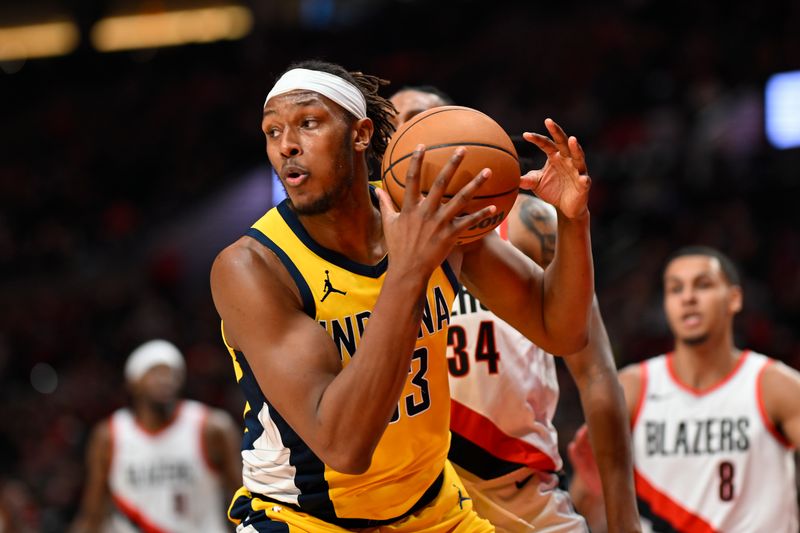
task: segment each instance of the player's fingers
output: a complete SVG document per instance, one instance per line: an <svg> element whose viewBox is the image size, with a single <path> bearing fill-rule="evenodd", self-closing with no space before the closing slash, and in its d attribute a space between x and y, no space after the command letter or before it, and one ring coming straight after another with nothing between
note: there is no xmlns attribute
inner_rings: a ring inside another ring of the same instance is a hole
<svg viewBox="0 0 800 533"><path fill-rule="evenodd" d="M571 155L568 141L568 137L562 128L554 121L550 117L545 120L545 125L552 137L562 156L567 157Z"/></svg>
<svg viewBox="0 0 800 533"><path fill-rule="evenodd" d="M540 170L533 170L520 177L520 183L519 187L526 190L535 191L538 187L544 173Z"/></svg>
<svg viewBox="0 0 800 533"><path fill-rule="evenodd" d="M574 164L580 174L588 174L588 169L586 164L585 153L581 145L578 141L576 137L572 136L569 138L570 152L571 152Z"/></svg>
<svg viewBox="0 0 800 533"><path fill-rule="evenodd" d="M470 201L476 192L491 175L491 169L484 169L468 183L463 187L448 201L441 206L441 214L446 218L453 218L463 212L465 207Z"/></svg>
<svg viewBox="0 0 800 533"><path fill-rule="evenodd" d="M458 167L463 160L466 150L464 147L457 147L454 151L435 179L427 195L428 202L432 205L437 206L440 204L449 183Z"/></svg>
<svg viewBox="0 0 800 533"><path fill-rule="evenodd" d="M379 206L382 217L392 214L396 214L398 211L398 206L395 205L394 201L391 197L387 192L380 188L375 188L375 193L378 198Z"/></svg>
<svg viewBox="0 0 800 533"><path fill-rule="evenodd" d="M591 187L592 180L591 179L587 174L581 174L578 178L578 182L584 189L585 190L589 190Z"/></svg>
<svg viewBox="0 0 800 533"><path fill-rule="evenodd" d="M402 208L408 209L414 206L418 203L420 194L420 175L425 149L425 145L419 144L415 149L412 155L405 179L405 191Z"/></svg>
<svg viewBox="0 0 800 533"><path fill-rule="evenodd" d="M560 151L554 142L547 137L537 133L530 132L526 132L522 134L525 140L534 144L549 157L553 156Z"/></svg>
<svg viewBox="0 0 800 533"><path fill-rule="evenodd" d="M454 218L452 225L456 235L476 224L481 220L494 214L497 209L495 205L490 205L468 215L465 215Z"/></svg>

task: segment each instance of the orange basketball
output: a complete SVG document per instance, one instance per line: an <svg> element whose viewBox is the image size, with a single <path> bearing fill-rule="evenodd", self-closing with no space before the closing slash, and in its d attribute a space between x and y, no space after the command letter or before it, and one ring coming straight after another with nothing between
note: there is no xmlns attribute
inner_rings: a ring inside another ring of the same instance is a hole
<svg viewBox="0 0 800 533"><path fill-rule="evenodd" d="M479 189L465 209L465 213L472 213L488 205L496 205L496 212L482 219L461 233L458 243L462 244L478 239L498 226L510 212L518 193L520 178L520 168L517 153L511 139L501 126L489 116L472 108L460 106L444 106L431 109L421 113L402 125L391 138L382 161L382 178L383 186L398 207L402 205L405 189L405 178L415 147L419 144L425 144L426 148L420 176L420 186L422 194L427 194L437 175L450 158L457 147L462 146L466 148L465 156L450 182L443 198L444 203L451 198L484 168L490 168L493 174Z"/></svg>

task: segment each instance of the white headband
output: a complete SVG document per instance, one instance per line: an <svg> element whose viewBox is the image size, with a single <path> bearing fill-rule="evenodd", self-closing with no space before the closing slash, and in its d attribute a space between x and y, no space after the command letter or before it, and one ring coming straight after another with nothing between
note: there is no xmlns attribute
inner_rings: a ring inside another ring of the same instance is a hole
<svg viewBox="0 0 800 533"><path fill-rule="evenodd" d="M181 372L185 372L185 363L183 357L177 347L168 341L158 339L146 342L133 351L128 358L125 365L125 377L128 382L133 382L137 381L149 370L155 366L163 364Z"/></svg>
<svg viewBox="0 0 800 533"><path fill-rule="evenodd" d="M272 97L284 94L294 90L308 90L316 92L332 100L359 119L367 118L366 101L362 92L353 84L336 75L325 72L299 68L288 71L281 76L267 96L264 104L264 108Z"/></svg>

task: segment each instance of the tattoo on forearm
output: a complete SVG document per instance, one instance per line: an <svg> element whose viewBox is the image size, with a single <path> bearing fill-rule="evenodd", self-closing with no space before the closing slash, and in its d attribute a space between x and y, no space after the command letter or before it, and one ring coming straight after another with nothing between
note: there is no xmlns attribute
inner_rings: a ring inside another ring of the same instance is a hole
<svg viewBox="0 0 800 533"><path fill-rule="evenodd" d="M520 205L519 216L521 221L528 230L539 240L541 248L543 267L547 265L553 260L555 252L555 243L556 239L555 224L552 218L552 213L548 210L546 206L542 206L537 200L531 199L527 199Z"/></svg>

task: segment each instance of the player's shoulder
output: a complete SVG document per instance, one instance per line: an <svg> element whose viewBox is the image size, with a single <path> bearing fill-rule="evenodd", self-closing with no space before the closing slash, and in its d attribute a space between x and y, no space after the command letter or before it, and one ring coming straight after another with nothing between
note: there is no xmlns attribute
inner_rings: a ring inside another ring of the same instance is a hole
<svg viewBox="0 0 800 533"><path fill-rule="evenodd" d="M211 281L212 291L234 284L243 284L251 288L255 286L267 288L273 280L283 280L287 275L286 269L273 251L248 236L243 236L219 252L212 265L211 272Z"/></svg>
<svg viewBox="0 0 800 533"><path fill-rule="evenodd" d="M641 362L631 363L621 368L618 374L618 379L622 388L625 397L626 403L630 409L637 404L639 400L646 383L646 360Z"/></svg>
<svg viewBox="0 0 800 533"><path fill-rule="evenodd" d="M212 462L216 462L215 458L219 457L220 450L224 450L226 446L226 442L235 447L236 436L240 434L240 431L232 416L226 411L222 409L203 404L206 410L206 415L203 419L203 425L201 429L202 435L206 450Z"/></svg>
<svg viewBox="0 0 800 533"><path fill-rule="evenodd" d="M98 451L98 453L105 453L109 451L113 442L113 436L112 415L105 418L96 423L90 431L88 440L90 448Z"/></svg>
<svg viewBox="0 0 800 533"><path fill-rule="evenodd" d="M517 197L509 220L509 224L520 222L526 227L530 228L536 225L546 225L555 227L557 220L557 212L554 206L531 194L521 192Z"/></svg>
<svg viewBox="0 0 800 533"><path fill-rule="evenodd" d="M643 361L637 362L627 364L620 369L618 373L619 379L635 383L642 381L642 374L645 369L647 360Z"/></svg>
<svg viewBox="0 0 800 533"><path fill-rule="evenodd" d="M544 267L551 262L554 256L557 227L557 213L553 206L536 197L529 194L520 193L508 218L508 240L517 248L540 265Z"/></svg>
<svg viewBox="0 0 800 533"><path fill-rule="evenodd" d="M233 418L228 412L221 408L212 405L203 401L184 397L181 401L181 406L180 410L181 416L187 417L201 424L204 432L209 433L214 433L222 431L228 431L236 427Z"/></svg>
<svg viewBox="0 0 800 533"><path fill-rule="evenodd" d="M206 426L209 431L216 431L227 432L235 429L236 425L232 416L228 412L223 409L204 404L207 410L206 422Z"/></svg>
<svg viewBox="0 0 800 533"><path fill-rule="evenodd" d="M766 365L763 372L764 377L769 376L777 380L784 380L795 381L800 379L800 371L777 359L766 356L765 355Z"/></svg>
<svg viewBox="0 0 800 533"><path fill-rule="evenodd" d="M267 248L261 245L255 240L247 236L242 236L234 242L227 246L218 253L214 262L214 267L234 269L249 269L258 264L263 264L267 265L271 263L270 258L275 256Z"/></svg>
<svg viewBox="0 0 800 533"><path fill-rule="evenodd" d="M798 415L800 408L800 372L781 362L773 359L768 359L759 374L758 393L758 401L768 418L779 430L783 431L790 426L794 427L796 446Z"/></svg>
<svg viewBox="0 0 800 533"><path fill-rule="evenodd" d="M800 372L780 361L774 359L768 358L760 377L760 388L763 400L771 397L779 399L785 398L800 407Z"/></svg>

